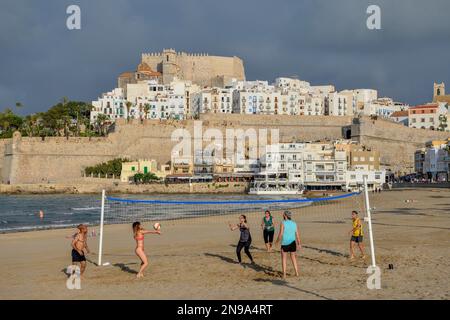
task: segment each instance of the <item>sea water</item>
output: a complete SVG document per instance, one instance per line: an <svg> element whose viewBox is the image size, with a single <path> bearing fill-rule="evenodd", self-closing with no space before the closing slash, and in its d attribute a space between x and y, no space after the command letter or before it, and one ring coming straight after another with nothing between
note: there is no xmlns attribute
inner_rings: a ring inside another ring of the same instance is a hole
<svg viewBox="0 0 450 320"><path fill-rule="evenodd" d="M100 195L87 195L56 194L52 195L0 195L0 233L63 228L73 227L81 223L89 225L98 225L100 221L101 201ZM228 214L232 213L241 214L254 211L262 211L266 208L275 209L274 205L253 203L243 205L235 204L203 205L199 204L193 205L152 205L135 203L125 204L106 201L105 208L105 223L129 223L133 220L163 220L197 216L201 215ZM297 198L300 196L274 196L238 195L186 194L155 195L113 195L111 196L127 199L174 201L234 201L275 200ZM275 208L282 208L290 205L277 203ZM39 213L41 209L44 213L44 218L40 220Z"/></svg>

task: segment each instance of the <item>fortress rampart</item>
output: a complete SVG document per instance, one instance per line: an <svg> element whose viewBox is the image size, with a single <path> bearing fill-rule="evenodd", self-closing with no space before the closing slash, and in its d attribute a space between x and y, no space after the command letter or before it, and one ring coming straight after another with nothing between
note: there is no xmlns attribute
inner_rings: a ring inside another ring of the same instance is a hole
<svg viewBox="0 0 450 320"><path fill-rule="evenodd" d="M178 142L171 141L172 132L176 129L183 128L189 131L194 139L194 120L174 121L145 120L142 124L137 120L127 123L119 119L113 132L104 138L79 138L49 137L45 139L22 137L17 132L12 139L0 140L0 165L1 179L3 183L66 183L80 178L85 167L94 165L114 158L123 157L131 159L152 158L163 164L170 160L172 147ZM210 128L220 129L224 137L226 128L241 129L279 129L280 142L329 140L340 139L347 136L381 152L382 163L396 171L408 172L412 170L414 151L418 148L423 147L425 142L430 140L448 138L448 133L408 128L385 120L355 119L348 117L319 116L247 115L236 114L216 115L201 116L203 132Z"/></svg>
<svg viewBox="0 0 450 320"><path fill-rule="evenodd" d="M245 80L245 74L243 61L239 58L235 56L231 57L215 56L211 56L206 53L193 53L177 52L173 49L165 49L161 53L146 53L142 54L142 63L146 63L150 68L163 74L163 83L167 84L171 82L174 77L185 80L189 80L201 86L223 86L229 82L232 78L239 80Z"/></svg>

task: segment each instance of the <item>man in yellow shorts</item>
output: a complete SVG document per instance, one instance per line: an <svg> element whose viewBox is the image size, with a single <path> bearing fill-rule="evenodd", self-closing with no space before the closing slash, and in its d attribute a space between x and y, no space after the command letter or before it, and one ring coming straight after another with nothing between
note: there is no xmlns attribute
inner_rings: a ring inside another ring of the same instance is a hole
<svg viewBox="0 0 450 320"><path fill-rule="evenodd" d="M363 229L362 224L357 211L352 211L352 228L349 232L349 236L351 233L350 246L350 259L354 259L355 258L354 254L354 250L355 244L358 244L358 246L361 252L361 258L365 258L364 248L363 241Z"/></svg>

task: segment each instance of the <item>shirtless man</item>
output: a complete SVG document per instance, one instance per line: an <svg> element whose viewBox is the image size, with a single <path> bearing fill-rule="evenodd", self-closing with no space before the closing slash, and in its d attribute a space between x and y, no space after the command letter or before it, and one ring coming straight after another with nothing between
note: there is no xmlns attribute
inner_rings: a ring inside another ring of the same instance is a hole
<svg viewBox="0 0 450 320"><path fill-rule="evenodd" d="M77 227L79 231L74 235L72 243L72 263L75 264L80 263L80 275L82 276L86 268L86 260L84 250L86 250L86 253L90 253L87 243L87 234L88 230L87 226L81 224Z"/></svg>

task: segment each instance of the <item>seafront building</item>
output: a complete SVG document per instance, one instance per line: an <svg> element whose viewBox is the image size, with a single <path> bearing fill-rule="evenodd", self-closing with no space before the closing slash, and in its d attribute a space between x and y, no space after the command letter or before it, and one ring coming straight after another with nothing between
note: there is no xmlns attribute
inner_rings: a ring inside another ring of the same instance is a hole
<svg viewBox="0 0 450 320"><path fill-rule="evenodd" d="M414 155L415 171L418 175L432 181L449 181L450 175L450 138L446 140L435 140L427 142L424 148L417 150Z"/></svg>
<svg viewBox="0 0 450 320"><path fill-rule="evenodd" d="M134 180L134 176L137 174L142 174L153 173L159 178L163 179L170 174L171 170L170 169L170 165L162 164L158 164L156 160L152 159L140 159L140 160L128 162L122 162L121 178L121 182L125 182L127 183Z"/></svg>
<svg viewBox="0 0 450 320"><path fill-rule="evenodd" d="M157 177L170 181L184 182L191 181L216 181L220 182L245 181L254 181L254 185L260 189L275 188L317 190L340 190L353 191L362 189L364 176L370 189L380 188L385 183L386 172L381 168L379 151L372 150L353 141L345 140L338 140L332 143L324 142L281 143L266 146L263 156L258 159L249 160L247 155L237 152L232 159L226 159L217 154L215 149L210 150L206 149L197 151L192 155L184 155L177 152L172 153L170 164L159 164L154 160L143 159L122 163L121 182L132 182L137 173L154 173ZM448 144L450 141L433 142L432 146L445 147L440 144ZM424 156L425 161L432 161L430 156Z"/></svg>
<svg viewBox="0 0 450 320"><path fill-rule="evenodd" d="M286 187L301 186L308 190L338 189L347 190L359 190L363 184L363 178L367 177L369 189L380 188L385 181L385 170L380 169L380 160L378 152L369 150L362 146L349 142L337 141L333 143L283 143L267 146L265 156L261 159L262 165L261 172L256 178L256 187L260 188L275 187Z"/></svg>

